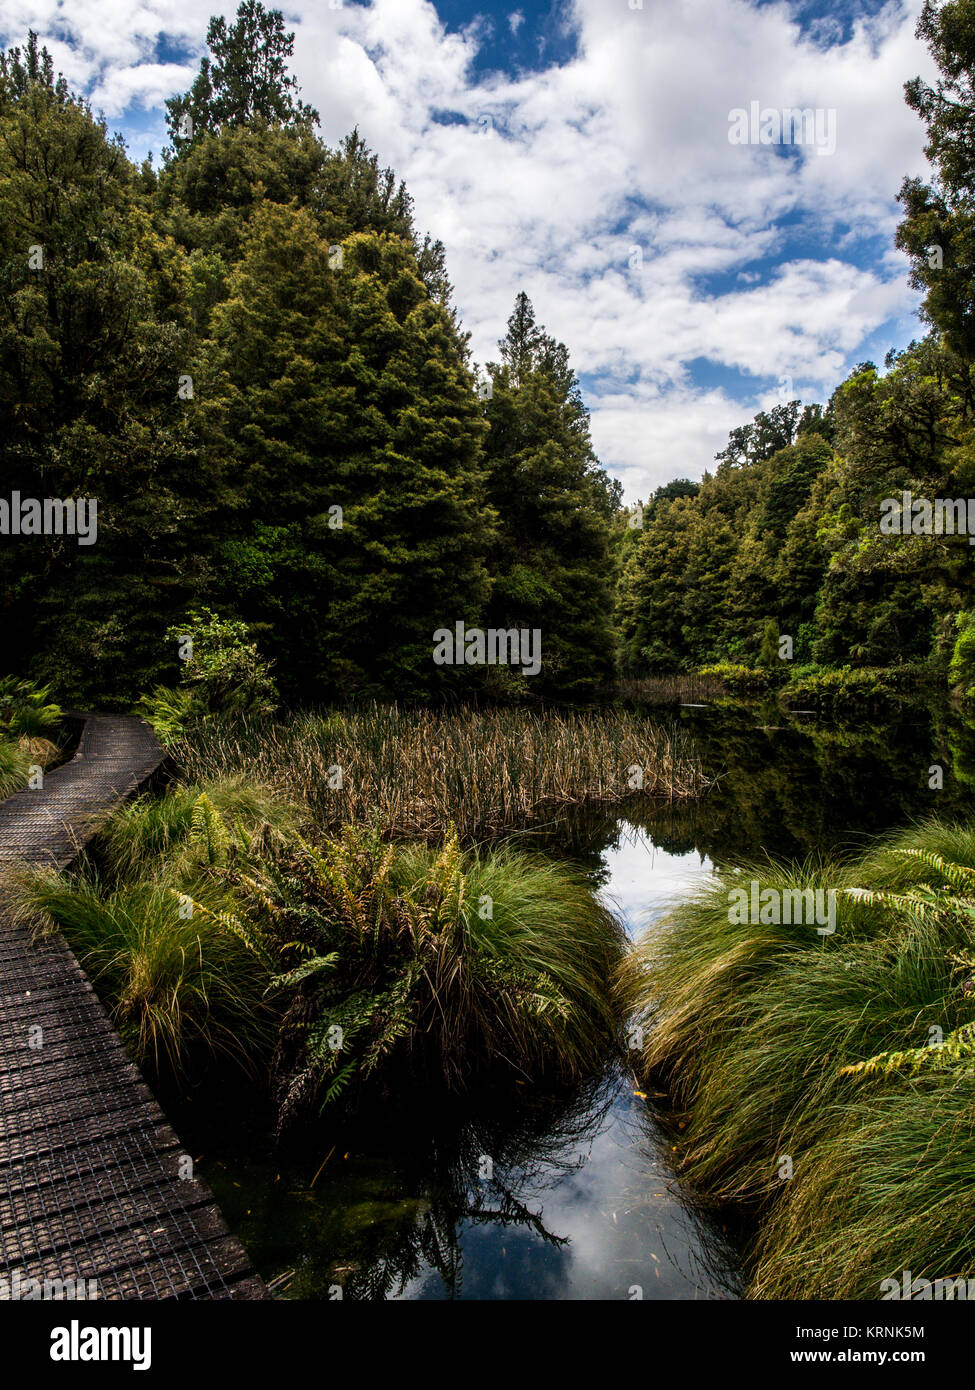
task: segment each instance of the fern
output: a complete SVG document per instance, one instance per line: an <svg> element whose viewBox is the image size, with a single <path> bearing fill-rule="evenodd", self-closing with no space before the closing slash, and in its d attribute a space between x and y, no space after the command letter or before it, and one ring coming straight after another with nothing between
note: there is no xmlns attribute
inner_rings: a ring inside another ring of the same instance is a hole
<svg viewBox="0 0 975 1390"><path fill-rule="evenodd" d="M289 972L271 977L270 988L290 988L300 983L311 976L327 970L333 970L341 958L339 952L332 952L324 956L314 956Z"/></svg>
<svg viewBox="0 0 975 1390"><path fill-rule="evenodd" d="M210 866L215 866L224 862L230 842L223 820L213 805L205 791L197 799L192 808L189 840L192 845L202 848L207 862Z"/></svg>
<svg viewBox="0 0 975 1390"><path fill-rule="evenodd" d="M947 1035L940 1044L878 1054L864 1061L841 1068L840 1075L863 1076L889 1076L895 1073L917 1074L923 1070L953 1071L962 1068L964 1075L971 1075L975 1069L975 1023L966 1023Z"/></svg>

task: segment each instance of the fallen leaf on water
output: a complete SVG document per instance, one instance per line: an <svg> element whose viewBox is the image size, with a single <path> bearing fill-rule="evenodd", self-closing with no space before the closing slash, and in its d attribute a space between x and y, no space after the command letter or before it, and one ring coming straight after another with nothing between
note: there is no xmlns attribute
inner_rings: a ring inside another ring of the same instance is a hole
<svg viewBox="0 0 975 1390"><path fill-rule="evenodd" d="M643 1099L647 1098L647 1093L640 1091L634 1091L633 1094L635 1097Z"/></svg>

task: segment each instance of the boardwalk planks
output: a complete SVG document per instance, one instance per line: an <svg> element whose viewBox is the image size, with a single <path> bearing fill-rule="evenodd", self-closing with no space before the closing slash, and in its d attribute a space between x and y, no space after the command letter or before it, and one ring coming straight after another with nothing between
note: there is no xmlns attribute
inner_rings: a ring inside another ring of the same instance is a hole
<svg viewBox="0 0 975 1390"><path fill-rule="evenodd" d="M186 1173L188 1159L136 1066L132 1062L74 956L58 936L38 938L0 918L0 1299L27 1296L70 1297L91 1291L93 1279L101 1299L261 1299L269 1297L238 1242L231 1237L207 1187ZM163 761L163 752L147 724L136 718L97 715L87 718L75 758L45 777L43 789L21 792L0 804L0 866L22 860L68 865L92 834L94 818L143 785Z"/></svg>

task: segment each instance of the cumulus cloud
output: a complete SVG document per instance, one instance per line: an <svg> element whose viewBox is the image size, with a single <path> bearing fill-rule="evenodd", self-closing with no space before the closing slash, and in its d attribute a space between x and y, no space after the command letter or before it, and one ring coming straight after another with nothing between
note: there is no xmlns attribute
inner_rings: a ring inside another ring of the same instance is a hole
<svg viewBox="0 0 975 1390"><path fill-rule="evenodd" d="M789 4L717 0L573 0L565 15L575 34L575 57L517 75L474 64L480 50L493 41L488 21L448 33L430 0L376 0L360 5L291 0L286 17L297 33L294 65L307 99L320 110L324 136L334 143L353 125L408 182L419 226L444 240L459 307L479 362L492 358L518 289L531 294L541 321L567 344L585 383L600 457L635 497L677 474L700 475L732 426L769 401L770 383L786 377L821 399L878 329L904 332L914 305L902 257L890 251L901 178L923 170L923 127L903 101L903 81L932 67L913 33L921 0L892 0L878 12L855 19L846 36L830 25L802 31ZM57 63L112 116L148 106L185 87L203 45L207 9L186 0L74 0L69 10L53 0L0 0L0 31L12 41L32 27L52 40ZM755 101L765 108L807 107L835 112L836 152L729 143L729 112ZM694 365L704 361L743 380L740 390L703 385ZM141 130L132 153L162 144L162 117L155 132ZM524 15L501 10L496 17L516 34Z"/></svg>

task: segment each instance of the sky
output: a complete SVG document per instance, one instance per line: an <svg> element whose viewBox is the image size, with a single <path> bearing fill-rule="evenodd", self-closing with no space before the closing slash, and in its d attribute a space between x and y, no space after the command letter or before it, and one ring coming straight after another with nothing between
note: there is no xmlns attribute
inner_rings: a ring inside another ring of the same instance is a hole
<svg viewBox="0 0 975 1390"><path fill-rule="evenodd" d="M892 247L902 179L926 172L923 124L903 101L903 83L917 74L932 79L934 64L914 33L922 0L522 0L517 5L444 0L292 0L279 6L296 37L292 67L330 145L354 127L405 182L414 200L417 228L443 240L457 306L477 363L494 360L517 292L528 292L540 323L567 345L590 409L594 447L630 503L676 476L700 478L733 427L782 400L824 401L852 367L922 335L906 259ZM8 46L35 29L74 90L83 92L139 160L166 145L163 101L188 87L200 64L209 13L233 16L238 0L0 0L0 39ZM814 115L801 140L771 140L783 109L806 109Z"/></svg>

